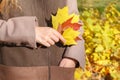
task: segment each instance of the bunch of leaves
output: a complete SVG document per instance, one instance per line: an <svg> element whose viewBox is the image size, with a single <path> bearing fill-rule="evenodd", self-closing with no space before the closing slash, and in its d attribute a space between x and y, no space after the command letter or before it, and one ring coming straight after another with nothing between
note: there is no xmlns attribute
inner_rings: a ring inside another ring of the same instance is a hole
<svg viewBox="0 0 120 80"><path fill-rule="evenodd" d="M92 9L94 8L87 9L87 8L79 15L81 15L80 18L83 22L84 24L84 34L83 36L85 40L85 45L87 57L86 55L86 61L87 61L85 70L83 72L81 69L77 69L75 73L75 79L78 80L102 80L100 79L107 80L120 80L120 75L119 77L120 71L120 12L116 9L115 4L116 3L110 3L105 9L103 13L101 15L100 12L96 9Z"/></svg>
<svg viewBox="0 0 120 80"><path fill-rule="evenodd" d="M81 24L80 22L79 24L79 15L77 15L73 13L74 14L69 14L67 5L66 7L62 8L63 9L58 9L57 13L54 17L52 14L52 20L53 28L55 29L62 34L62 36L66 39L66 43L63 45L71 45L78 44L76 42L79 38L80 40L79 36L80 32L79 31Z"/></svg>

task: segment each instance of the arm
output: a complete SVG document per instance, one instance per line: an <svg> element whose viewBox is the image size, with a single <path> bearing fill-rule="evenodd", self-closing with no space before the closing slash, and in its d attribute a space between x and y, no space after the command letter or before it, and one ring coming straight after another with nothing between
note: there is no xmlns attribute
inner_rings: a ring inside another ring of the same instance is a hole
<svg viewBox="0 0 120 80"><path fill-rule="evenodd" d="M7 21L7 22L3 20L0 20L0 43L11 44L9 45L14 44L17 46L26 46L34 48L38 47L36 46L36 42L37 43L41 44L47 47L51 47L50 46L55 44L56 41L57 43L60 39L64 44L65 41L61 34L55 30L51 28L47 27L39 27L38 24L36 17L15 17L17 18L12 18Z"/></svg>
<svg viewBox="0 0 120 80"><path fill-rule="evenodd" d="M0 21L0 43L13 43L17 45L18 46L22 44L26 44L24 45L35 48L36 47L35 34L35 26L37 26L36 17L15 17L17 18L12 18L7 21L1 20Z"/></svg>
<svg viewBox="0 0 120 80"><path fill-rule="evenodd" d="M77 45L74 45L70 47L67 47L63 60L65 58L71 59L77 61L82 68L84 68L85 64L85 52L84 43L84 39L82 38L83 30L81 27L80 31L80 35L79 36L81 40L80 39L77 43ZM67 0L67 4L69 8L69 13L74 13L79 14L77 6L77 0ZM60 62L63 63L65 62L63 61ZM73 64L72 61L71 63ZM61 65L63 64L59 64Z"/></svg>

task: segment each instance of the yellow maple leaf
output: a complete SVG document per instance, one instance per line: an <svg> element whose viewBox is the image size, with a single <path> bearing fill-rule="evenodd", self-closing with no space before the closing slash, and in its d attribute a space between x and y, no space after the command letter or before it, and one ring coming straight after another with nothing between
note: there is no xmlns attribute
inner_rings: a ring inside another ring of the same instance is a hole
<svg viewBox="0 0 120 80"><path fill-rule="evenodd" d="M52 22L53 28L59 31L63 36L66 40L66 43L63 45L71 45L76 44L75 38L76 39L77 38L80 33L78 30L80 25L79 23L78 25L79 19L79 15L77 15L73 13L74 14L69 14L68 9L68 8L66 5L64 8L60 9L58 9L57 13L54 17L52 14Z"/></svg>
<svg viewBox="0 0 120 80"><path fill-rule="evenodd" d="M58 15L53 16L52 14L52 20L53 28L56 29L58 28L59 24L61 24L66 21L66 20L70 18L70 16L68 16L68 9L69 8L65 7L62 9L58 9L57 14Z"/></svg>
<svg viewBox="0 0 120 80"><path fill-rule="evenodd" d="M63 33L63 37L66 39L66 43L63 45L69 45L76 44L75 38L78 36L79 36L80 32L78 31L73 30L72 28L70 28L66 29Z"/></svg>
<svg viewBox="0 0 120 80"><path fill-rule="evenodd" d="M60 9L58 9L57 13L54 17L52 14L52 20L53 28L56 29L57 29L59 25L63 23L67 20L73 17L72 21L70 22L73 23L78 23L79 19L79 15L77 15L73 13L74 14L69 14L68 9L68 7L66 5L64 8Z"/></svg>

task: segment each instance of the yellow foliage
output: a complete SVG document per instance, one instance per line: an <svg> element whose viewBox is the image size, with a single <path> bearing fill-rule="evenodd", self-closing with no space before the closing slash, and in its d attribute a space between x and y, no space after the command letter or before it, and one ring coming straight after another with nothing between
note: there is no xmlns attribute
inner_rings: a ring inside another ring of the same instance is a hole
<svg viewBox="0 0 120 80"><path fill-rule="evenodd" d="M81 72L79 77L75 77L78 78L82 78L79 80L100 80L105 77L109 75L107 74L111 74L108 76L114 78L110 80L120 80L120 75L119 77L120 71L120 12L115 8L115 4L109 4L105 9L103 13L101 15L98 10L94 9L85 9L80 15L80 19L83 21L84 25L84 34L83 36L85 40L85 45L87 57L85 70L83 71L82 71L79 69ZM96 76L96 77L94 76L95 74ZM87 75L89 76L84 76Z"/></svg>

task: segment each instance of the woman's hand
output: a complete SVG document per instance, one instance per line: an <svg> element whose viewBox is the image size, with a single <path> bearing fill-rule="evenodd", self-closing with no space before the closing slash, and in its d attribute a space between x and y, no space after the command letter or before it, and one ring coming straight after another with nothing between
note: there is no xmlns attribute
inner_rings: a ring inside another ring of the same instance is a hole
<svg viewBox="0 0 120 80"><path fill-rule="evenodd" d="M67 58L63 58L62 61L61 61L59 66L62 67L67 67L74 68L76 64L74 60Z"/></svg>
<svg viewBox="0 0 120 80"><path fill-rule="evenodd" d="M47 47L51 47L49 46L53 45L60 40L60 42L61 40L64 44L65 40L61 34L59 32L52 28L48 27L37 27L35 28L36 38L36 42L37 42Z"/></svg>

